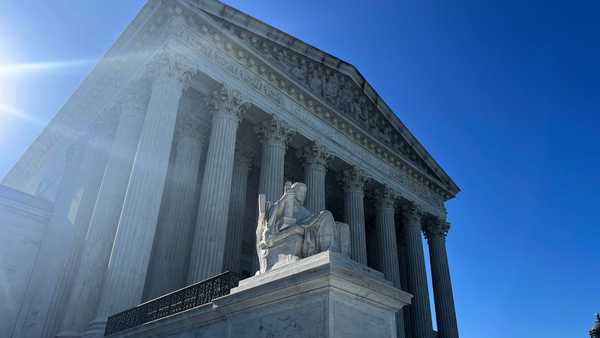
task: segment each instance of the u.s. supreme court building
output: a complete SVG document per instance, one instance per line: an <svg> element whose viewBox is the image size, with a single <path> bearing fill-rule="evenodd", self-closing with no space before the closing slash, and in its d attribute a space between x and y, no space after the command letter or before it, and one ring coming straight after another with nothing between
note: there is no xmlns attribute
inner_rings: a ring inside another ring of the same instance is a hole
<svg viewBox="0 0 600 338"><path fill-rule="evenodd" d="M371 337L458 338L458 331L445 241L450 228L444 204L460 190L354 66L216 0L150 0L6 177L0 187L0 249L3 290L8 300L1 305L0 337L99 337L105 334L126 337L351 337L372 333ZM328 209L336 220L349 225L349 258L326 251L257 276L257 199L263 193L268 201L278 201L287 181L306 183L305 209L316 213ZM216 277L228 270L243 279L234 293L222 285L196 288L193 297L212 292L204 301L186 305L188 295L170 292ZM155 308L148 320L125 318L107 331L107 317L144 305ZM431 284L425 271L430 264Z"/></svg>

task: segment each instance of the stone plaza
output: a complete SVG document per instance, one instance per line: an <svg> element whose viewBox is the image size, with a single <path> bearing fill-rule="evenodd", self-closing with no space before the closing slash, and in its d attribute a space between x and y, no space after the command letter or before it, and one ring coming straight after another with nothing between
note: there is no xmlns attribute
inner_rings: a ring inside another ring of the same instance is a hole
<svg viewBox="0 0 600 338"><path fill-rule="evenodd" d="M122 335L134 337L356 337L459 338L446 244L449 228L445 203L461 191L354 66L216 0L150 0L6 177L0 187L0 214L3 267L13 299L0 305L2 337L102 337L109 316L229 270L243 278L230 295L214 300L211 305L189 310ZM279 236L266 236L268 225L286 232ZM430 300L426 264L430 267L434 299ZM290 207L296 194L301 194L302 209ZM435 307L437 331L433 331L432 303ZM425 262L424 237L430 260Z"/></svg>

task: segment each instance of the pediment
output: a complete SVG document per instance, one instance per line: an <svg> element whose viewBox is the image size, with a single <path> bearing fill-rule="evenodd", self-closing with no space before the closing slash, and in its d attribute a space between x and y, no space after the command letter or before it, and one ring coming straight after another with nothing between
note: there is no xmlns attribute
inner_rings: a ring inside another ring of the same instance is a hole
<svg viewBox="0 0 600 338"><path fill-rule="evenodd" d="M241 12L213 0L195 1L194 6L204 12L219 27L235 38L245 48L262 57L267 63L290 79L299 87L351 122L367 135L390 149L419 172L436 181L451 197L460 190L452 180L433 159L404 125L353 66L302 42Z"/></svg>

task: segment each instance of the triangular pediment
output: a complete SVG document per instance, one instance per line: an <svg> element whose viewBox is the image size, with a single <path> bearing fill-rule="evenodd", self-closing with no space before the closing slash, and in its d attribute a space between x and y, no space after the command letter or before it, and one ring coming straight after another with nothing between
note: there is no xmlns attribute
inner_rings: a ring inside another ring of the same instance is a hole
<svg viewBox="0 0 600 338"><path fill-rule="evenodd" d="M305 43L254 18L214 0L194 1L194 6L207 14L215 24L235 37L247 49L260 56L276 69L285 75L300 87L352 122L368 135L395 152L419 171L439 182L450 195L454 195L460 190L453 181L435 161L361 75L354 66Z"/></svg>

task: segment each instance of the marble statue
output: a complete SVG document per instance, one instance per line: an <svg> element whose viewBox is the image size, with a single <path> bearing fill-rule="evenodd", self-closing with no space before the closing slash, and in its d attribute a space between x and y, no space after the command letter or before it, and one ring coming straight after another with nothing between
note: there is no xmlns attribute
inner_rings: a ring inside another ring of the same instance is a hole
<svg viewBox="0 0 600 338"><path fill-rule="evenodd" d="M258 223L256 232L257 238L257 251L260 269L258 273L262 273L285 264L329 250L349 256L350 236L348 224L335 221L331 212L324 210L317 213L313 213L303 206L306 195L307 188L304 183L297 182L293 184L286 182L283 194L280 199L274 202L267 201L264 194L259 195Z"/></svg>

